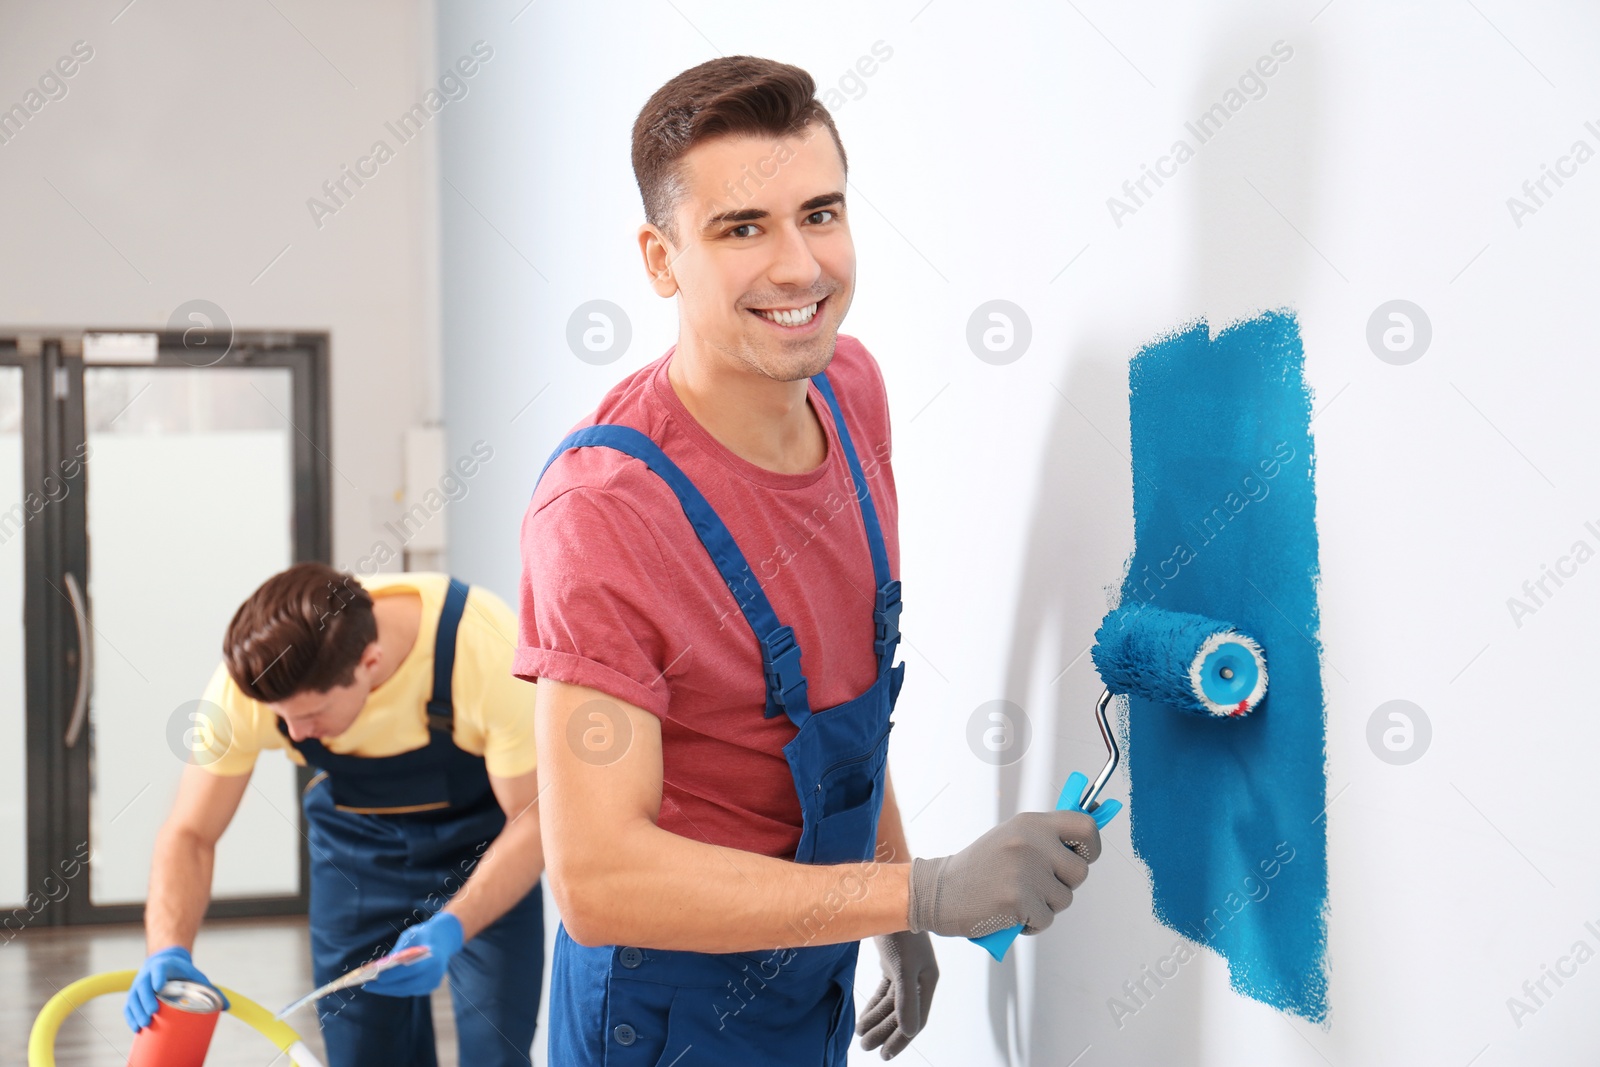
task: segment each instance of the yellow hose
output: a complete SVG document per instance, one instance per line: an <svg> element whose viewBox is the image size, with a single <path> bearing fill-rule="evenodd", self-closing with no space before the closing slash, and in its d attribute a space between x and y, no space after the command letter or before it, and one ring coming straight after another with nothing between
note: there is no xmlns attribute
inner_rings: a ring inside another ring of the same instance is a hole
<svg viewBox="0 0 1600 1067"><path fill-rule="evenodd" d="M85 1004L97 997L130 989L137 972L132 969L89 976L67 986L46 1003L37 1017L31 1032L28 1047L28 1067L55 1067L54 1044L58 1031L66 1018ZM255 1029L282 1051L288 1053L296 1067L321 1067L320 1063L303 1044L295 1031L255 1002L231 989L218 986L230 1002L229 1013Z"/></svg>

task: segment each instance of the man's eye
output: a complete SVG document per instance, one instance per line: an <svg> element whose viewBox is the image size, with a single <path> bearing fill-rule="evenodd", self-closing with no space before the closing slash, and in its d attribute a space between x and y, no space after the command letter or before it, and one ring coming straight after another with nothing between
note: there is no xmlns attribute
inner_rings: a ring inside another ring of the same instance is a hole
<svg viewBox="0 0 1600 1067"><path fill-rule="evenodd" d="M836 216L832 210L828 209L822 209L812 214L809 218L814 219L820 215Z"/></svg>
<svg viewBox="0 0 1600 1067"><path fill-rule="evenodd" d="M755 229L754 224L743 224L729 231L729 234L735 236L740 236L738 231L748 229Z"/></svg>

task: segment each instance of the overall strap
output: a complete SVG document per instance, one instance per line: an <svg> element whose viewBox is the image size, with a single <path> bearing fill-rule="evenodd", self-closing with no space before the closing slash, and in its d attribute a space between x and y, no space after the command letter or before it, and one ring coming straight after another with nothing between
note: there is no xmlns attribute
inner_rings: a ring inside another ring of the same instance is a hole
<svg viewBox="0 0 1600 1067"><path fill-rule="evenodd" d="M828 403L848 462L856 491L873 564L875 585L874 620L874 645L880 673L892 667L900 635L899 622L901 610L901 583L890 576L887 552L874 502L845 420L826 373L819 373L813 380Z"/></svg>
<svg viewBox="0 0 1600 1067"><path fill-rule="evenodd" d="M770 603L729 530L696 486L647 434L631 427L613 424L597 424L574 431L558 444L541 471L540 479L555 459L572 448L606 446L640 460L673 490L691 524L736 601L760 644L766 685L765 717L786 714L798 729L811 715L807 697L807 683L800 666L801 652L790 626L780 624Z"/></svg>
<svg viewBox="0 0 1600 1067"><path fill-rule="evenodd" d="M452 676L456 652L457 631L465 609L469 585L451 576L439 619L435 641L432 692L427 708L429 728L449 732L453 730Z"/></svg>

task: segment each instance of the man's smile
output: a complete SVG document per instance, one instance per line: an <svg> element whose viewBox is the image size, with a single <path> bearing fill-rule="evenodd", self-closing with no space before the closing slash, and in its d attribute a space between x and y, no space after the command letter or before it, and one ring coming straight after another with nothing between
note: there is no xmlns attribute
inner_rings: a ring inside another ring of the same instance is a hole
<svg viewBox="0 0 1600 1067"><path fill-rule="evenodd" d="M747 310L787 335L805 334L815 328L820 320L820 312L828 298L825 297L818 301L804 305L775 308L751 308Z"/></svg>

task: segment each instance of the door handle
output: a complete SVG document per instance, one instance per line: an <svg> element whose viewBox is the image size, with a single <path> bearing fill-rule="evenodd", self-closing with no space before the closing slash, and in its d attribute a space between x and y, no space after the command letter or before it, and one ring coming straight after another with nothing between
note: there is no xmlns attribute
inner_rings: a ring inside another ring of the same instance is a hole
<svg viewBox="0 0 1600 1067"><path fill-rule="evenodd" d="M64 739L65 748L75 747L85 723L88 709L90 683L92 676L92 643L87 612L87 603L78 580L72 573L66 572L64 578L74 611L78 642L78 677L72 712Z"/></svg>

